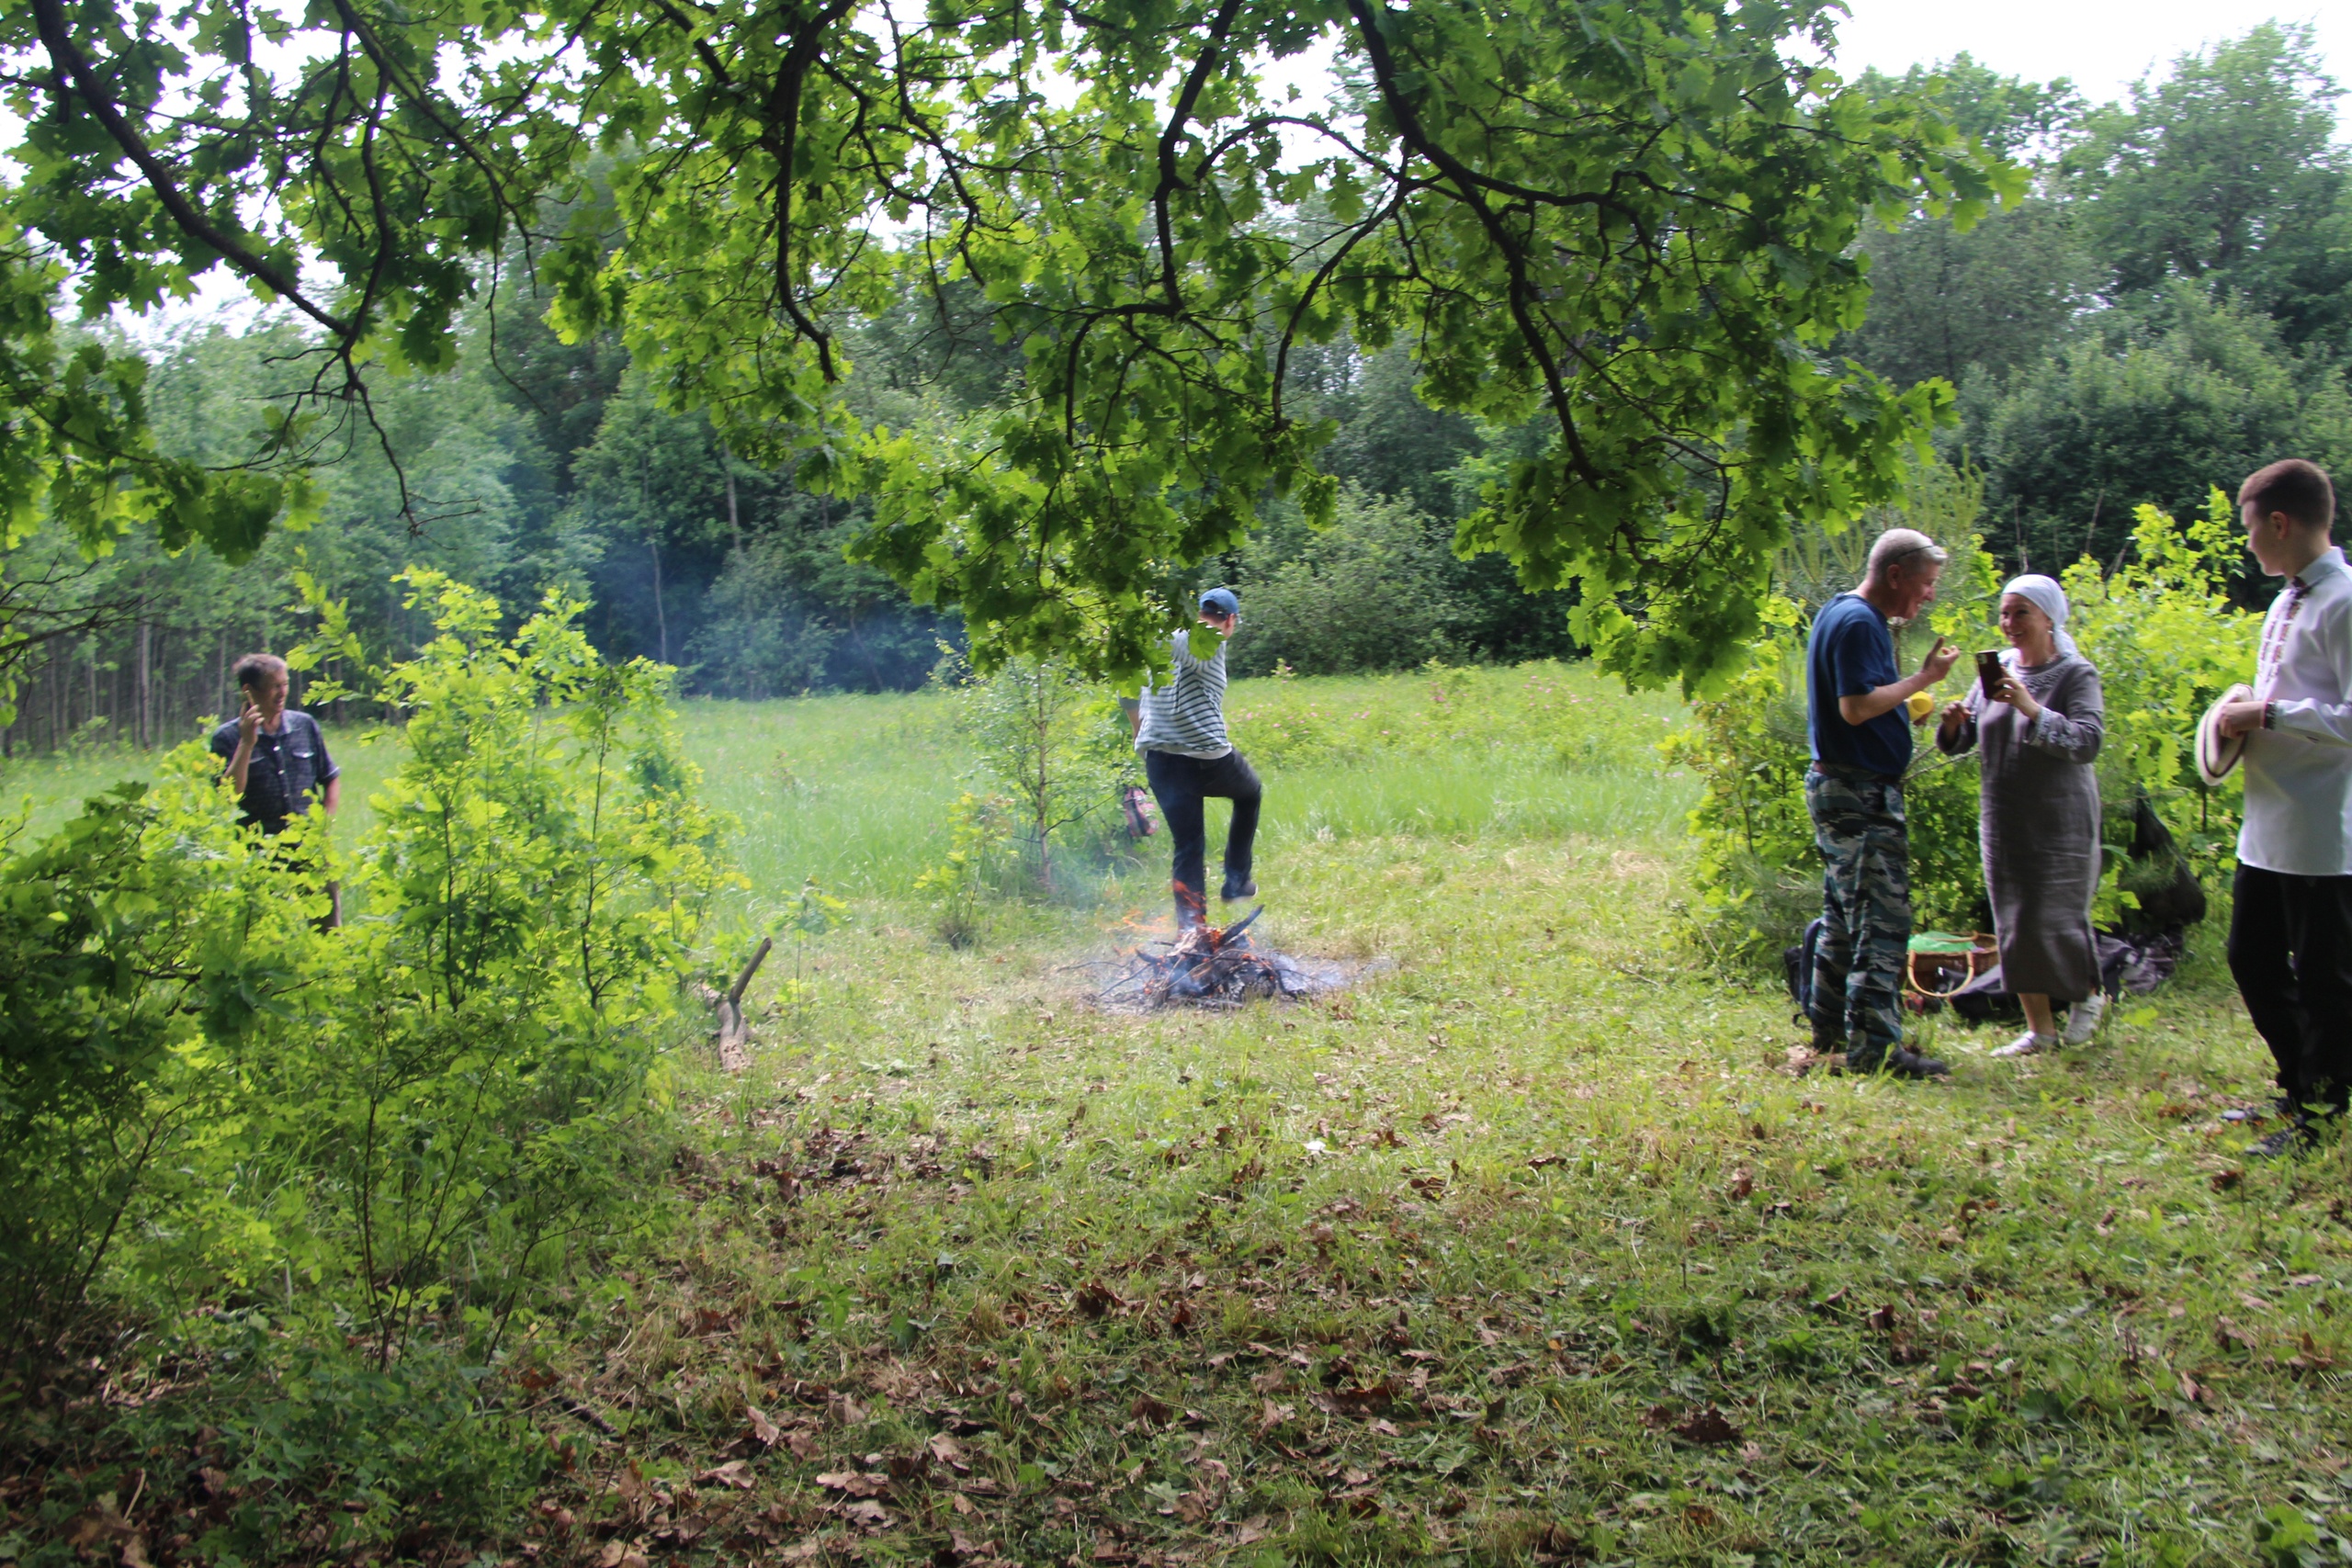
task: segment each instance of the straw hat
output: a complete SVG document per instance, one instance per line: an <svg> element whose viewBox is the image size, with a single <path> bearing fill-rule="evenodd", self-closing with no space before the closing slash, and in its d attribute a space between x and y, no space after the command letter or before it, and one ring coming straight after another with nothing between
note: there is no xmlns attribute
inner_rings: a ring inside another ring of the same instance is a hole
<svg viewBox="0 0 2352 1568"><path fill-rule="evenodd" d="M2253 699L2253 689L2243 683L2233 684L2204 712L2197 726L2195 749L2197 772L2208 787L2219 786L2239 762L2246 744L2245 736L2223 736L2220 728L2220 716L2223 707L2233 703Z"/></svg>

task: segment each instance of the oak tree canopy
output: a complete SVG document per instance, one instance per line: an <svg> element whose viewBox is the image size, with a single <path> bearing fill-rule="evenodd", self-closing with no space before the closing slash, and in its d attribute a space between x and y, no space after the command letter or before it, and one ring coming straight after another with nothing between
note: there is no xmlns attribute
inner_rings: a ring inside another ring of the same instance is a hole
<svg viewBox="0 0 2352 1568"><path fill-rule="evenodd" d="M451 364L462 310L521 268L563 333L615 331L673 404L707 409L734 453L877 502L856 552L968 622L978 659L1059 651L1104 674L1144 668L1172 616L1171 570L1237 547L1272 496L1328 516L1333 494L1314 457L1329 432L1285 405L1287 360L1301 343L1410 344L1431 404L1537 435L1458 540L1509 555L1525 585L1579 589L1578 632L1629 679L1702 682L1736 654L1792 518L1847 516L1892 493L1949 389L1896 390L1828 350L1867 301L1861 228L1925 208L1971 218L2020 179L1925 98L1858 90L1821 63L1838 8L1829 0L933 0L926 6L822 0L200 0L178 9L94 0L5 0L0 69L24 126L6 282L7 433L69 508L84 475L125 507L230 547L256 536L320 445L358 430L380 376ZM44 288L66 276L82 310L152 306L220 267L301 314L316 331L310 393L273 420L253 468L185 473L142 447L133 371L96 352L24 361L22 345L50 340ZM881 424L855 412L856 323L905 304L954 298L1020 355L1021 372L986 415ZM1269 91L1266 65L1324 50L1343 88L1329 107Z"/></svg>

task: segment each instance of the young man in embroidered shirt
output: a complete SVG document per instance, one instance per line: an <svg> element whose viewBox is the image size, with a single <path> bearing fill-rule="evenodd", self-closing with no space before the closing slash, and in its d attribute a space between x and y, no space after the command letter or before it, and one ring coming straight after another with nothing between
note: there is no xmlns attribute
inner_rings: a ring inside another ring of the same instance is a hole
<svg viewBox="0 0 2352 1568"><path fill-rule="evenodd" d="M1221 705L1227 683L1225 645L1238 623L1238 599L1229 589L1216 588L1201 594L1198 620L1216 637L1216 651L1204 660L1193 657L1190 631L1172 634L1172 678L1164 687L1145 690L1137 700L1125 701L1149 784L1172 839L1172 888L1180 930L1200 925L1205 917L1205 797L1230 798L1233 809L1224 856L1223 900L1230 901L1255 896L1251 852L1262 797L1259 776L1228 739Z"/></svg>
<svg viewBox="0 0 2352 1568"><path fill-rule="evenodd" d="M2231 966L2253 1023L2274 1055L2288 1127L2259 1141L2250 1152L2262 1157L2291 1153L2314 1142L2315 1119L2341 1114L2352 1091L2352 572L2330 536L2335 503L2329 476L2312 463L2292 458L2265 467L2244 481L2237 499L2250 549L2266 574L2288 580L2267 616L2257 649L2254 699L2227 705L2219 717L2223 733L2245 736L2245 799L2228 951Z"/></svg>
<svg viewBox="0 0 2352 1568"><path fill-rule="evenodd" d="M1913 752L1908 699L1939 683L1959 655L1939 637L1917 673L1905 678L1897 666L1891 625L1916 616L1933 600L1947 553L1921 532L1891 528L1874 542L1860 588L1832 599L1815 616L1808 644L1808 702L1812 762L1804 785L1825 866L1823 919L1812 956L1811 1015L1817 1051L1844 1051L1849 1070L1924 1078L1948 1074L1948 1066L1903 1045L1901 996L1912 918L1908 894L1908 852L1902 778Z"/></svg>

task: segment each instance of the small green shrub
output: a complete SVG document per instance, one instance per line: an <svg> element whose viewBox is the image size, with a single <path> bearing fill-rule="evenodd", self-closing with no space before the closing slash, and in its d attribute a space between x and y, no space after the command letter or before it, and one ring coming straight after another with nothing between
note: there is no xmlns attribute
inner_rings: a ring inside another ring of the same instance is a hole
<svg viewBox="0 0 2352 1568"><path fill-rule="evenodd" d="M1039 888L1054 891L1057 851L1092 836L1094 848L1108 848L1121 786L1137 775L1130 726L1107 690L1062 660L1010 659L992 674L981 675L943 644L943 662L934 678L959 694L958 722L978 755L977 772L1010 818L1012 836L1023 846Z"/></svg>
<svg viewBox="0 0 2352 1568"><path fill-rule="evenodd" d="M936 933L948 946L961 950L978 945L984 936L987 897L1004 882L1012 862L1012 830L1006 804L1000 796L984 796L967 790L949 808L950 847L943 863L918 874L914 886L915 893L932 897Z"/></svg>
<svg viewBox="0 0 2352 1568"><path fill-rule="evenodd" d="M422 1347L387 1366L346 1348L333 1336L285 1349L269 1344L268 1325L249 1314L224 1320L184 1348L220 1370L220 1382L209 1401L168 1400L135 1411L124 1424L123 1439L160 1461L209 1470L219 1514L193 1544L201 1562L272 1561L307 1529L318 1554L403 1554L404 1537L456 1535L506 1529L561 1457L526 1419L482 1403L480 1385L487 1368L467 1365L447 1347Z"/></svg>

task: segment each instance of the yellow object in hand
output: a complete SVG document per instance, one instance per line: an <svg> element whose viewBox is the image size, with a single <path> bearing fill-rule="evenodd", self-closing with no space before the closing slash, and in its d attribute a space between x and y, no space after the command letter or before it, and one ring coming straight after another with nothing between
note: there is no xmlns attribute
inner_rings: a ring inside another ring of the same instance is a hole
<svg viewBox="0 0 2352 1568"><path fill-rule="evenodd" d="M1935 699L1931 694L1922 691L1912 694L1906 700L1906 706L1912 719L1917 720L1924 719L1932 710L1935 705Z"/></svg>

